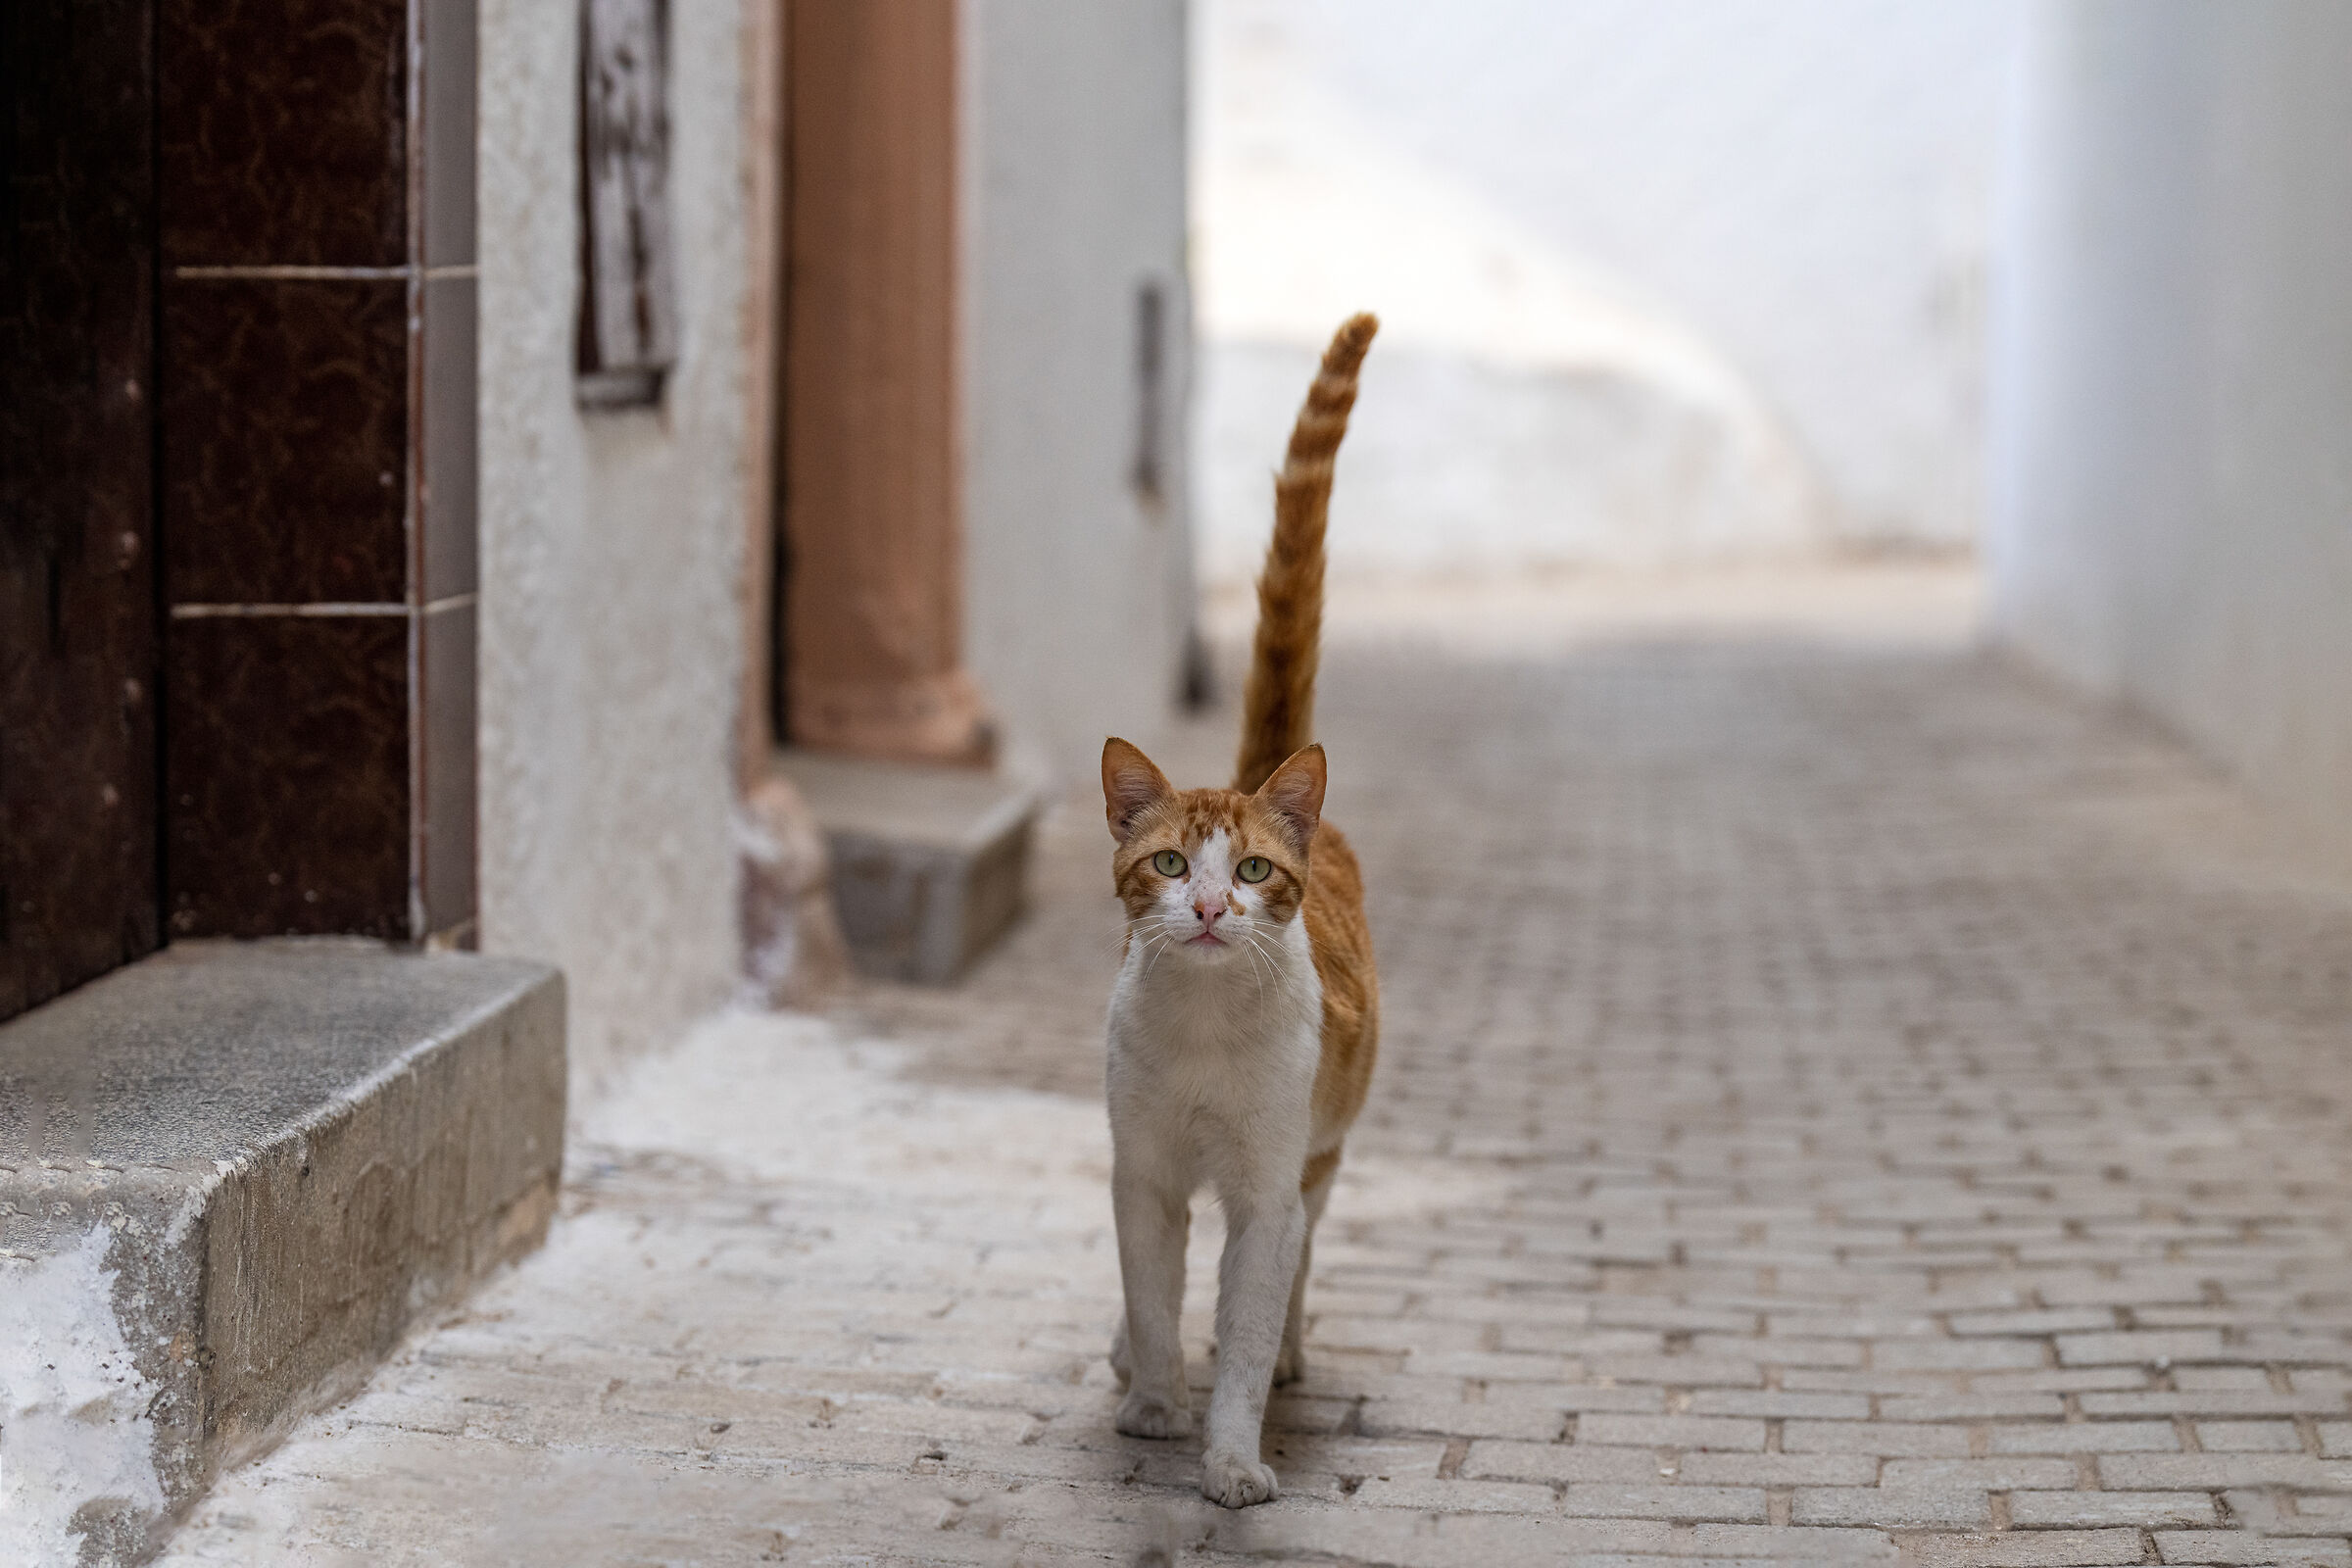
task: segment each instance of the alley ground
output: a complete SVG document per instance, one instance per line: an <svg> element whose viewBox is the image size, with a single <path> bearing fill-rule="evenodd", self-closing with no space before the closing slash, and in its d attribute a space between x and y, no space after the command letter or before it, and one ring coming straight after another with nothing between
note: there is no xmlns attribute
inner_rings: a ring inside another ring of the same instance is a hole
<svg viewBox="0 0 2352 1568"><path fill-rule="evenodd" d="M1099 1087L1099 1021L1116 952L1099 818L1064 810L1040 844L1036 912L1005 950L954 994L864 991L826 1019L721 1019L581 1115L563 1218L547 1249L403 1349L365 1392L218 1488L172 1548L173 1564L1341 1561L1439 1565L1827 1562L2034 1564L2352 1562L2352 893L2266 830L2217 776L2151 729L2078 705L1969 646L1953 596L1937 590L1713 616L1704 632L1619 603L1338 621L1322 705L1333 799L1369 870L1387 1013L1381 1073L1315 1256L1308 1382L1275 1401L1268 1444L1283 1498L1230 1515L1196 1494L1197 1446L1118 1438L1104 1351L1118 1305ZM1233 720L1212 713L1164 759L1182 781L1222 777ZM1190 1339L1203 1391L1213 1221L1197 1226Z"/></svg>

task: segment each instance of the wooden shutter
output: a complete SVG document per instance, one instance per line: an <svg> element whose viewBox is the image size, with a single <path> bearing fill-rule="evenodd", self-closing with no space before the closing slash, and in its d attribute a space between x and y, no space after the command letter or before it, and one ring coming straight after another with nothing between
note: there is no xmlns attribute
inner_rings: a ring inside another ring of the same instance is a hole
<svg viewBox="0 0 2352 1568"><path fill-rule="evenodd" d="M678 335L675 266L667 192L669 129L666 106L666 6L663 0L583 0L581 40L582 309L578 332L579 390L583 403L657 402L662 373L675 364Z"/></svg>

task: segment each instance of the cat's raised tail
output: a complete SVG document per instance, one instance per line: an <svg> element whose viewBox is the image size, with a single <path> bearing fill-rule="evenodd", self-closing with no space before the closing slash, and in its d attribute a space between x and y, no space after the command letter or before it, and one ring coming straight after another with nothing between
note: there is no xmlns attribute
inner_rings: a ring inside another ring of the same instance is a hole
<svg viewBox="0 0 2352 1568"><path fill-rule="evenodd" d="M1380 323L1374 315L1358 314L1346 320L1334 335L1297 419L1276 484L1275 523L1267 557L1257 583L1258 614L1234 788L1252 794L1283 761L1309 743L1319 652L1325 570L1325 533L1336 460L1356 396L1359 370Z"/></svg>

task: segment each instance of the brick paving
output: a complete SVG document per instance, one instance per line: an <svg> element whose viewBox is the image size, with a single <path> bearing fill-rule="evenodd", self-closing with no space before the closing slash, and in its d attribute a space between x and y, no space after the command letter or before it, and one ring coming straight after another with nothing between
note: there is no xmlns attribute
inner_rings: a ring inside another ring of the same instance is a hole
<svg viewBox="0 0 2352 1568"><path fill-rule="evenodd" d="M868 990L827 1020L722 1019L589 1113L551 1248L403 1351L361 1396L222 1485L174 1545L171 1562L1115 1562L2115 1564L2352 1563L2352 894L2280 844L2206 768L2157 736L1958 647L1822 645L1775 638L1446 654L1368 642L1333 650L1324 691L1333 801L1370 870L1387 1013L1382 1071L1315 1253L1307 1382L1274 1402L1269 1446L1285 1496L1228 1515L1193 1492L1198 1447L1118 1438L1103 1349L1117 1306L1099 1094L1099 1024L1117 930L1091 810L1064 811L1044 837L1037 913L989 967L950 995ZM1168 760L1179 778L1221 773L1230 718L1191 725ZM1214 1221L1202 1222L1187 1326L1202 1392Z"/></svg>

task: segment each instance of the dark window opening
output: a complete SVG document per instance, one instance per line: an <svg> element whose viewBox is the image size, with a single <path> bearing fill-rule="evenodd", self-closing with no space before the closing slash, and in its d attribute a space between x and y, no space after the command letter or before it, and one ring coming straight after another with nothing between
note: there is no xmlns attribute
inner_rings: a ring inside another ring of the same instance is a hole
<svg viewBox="0 0 2352 1568"><path fill-rule="evenodd" d="M1137 422L1130 483L1147 506L1156 511L1164 502L1167 480L1165 444L1168 425L1165 381L1165 290L1158 280L1147 280L1136 293L1134 357L1137 392Z"/></svg>

